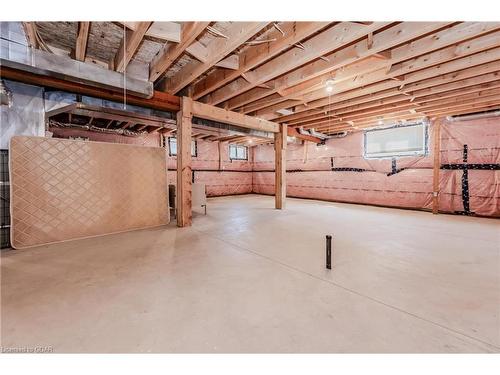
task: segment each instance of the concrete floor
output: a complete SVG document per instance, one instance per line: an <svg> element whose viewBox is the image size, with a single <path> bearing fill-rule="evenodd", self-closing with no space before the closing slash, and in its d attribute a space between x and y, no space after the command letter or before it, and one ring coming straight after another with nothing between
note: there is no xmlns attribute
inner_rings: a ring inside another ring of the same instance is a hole
<svg viewBox="0 0 500 375"><path fill-rule="evenodd" d="M273 197L249 195L209 199L208 216L196 215L192 228L179 229L174 226L107 236L24 250L1 252L1 347L51 346L55 352L500 352L500 224L498 220L445 215L434 216L429 213L294 199L288 199L287 209L281 212L273 209ZM329 233L334 235L334 270L324 269L324 236Z"/></svg>

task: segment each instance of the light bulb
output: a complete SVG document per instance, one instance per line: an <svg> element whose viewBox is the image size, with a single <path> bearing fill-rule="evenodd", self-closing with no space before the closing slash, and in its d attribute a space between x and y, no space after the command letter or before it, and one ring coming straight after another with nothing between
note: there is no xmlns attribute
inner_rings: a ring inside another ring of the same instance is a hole
<svg viewBox="0 0 500 375"><path fill-rule="evenodd" d="M333 91L334 85L334 81L331 79L330 79L325 82L325 88L327 92L331 93Z"/></svg>

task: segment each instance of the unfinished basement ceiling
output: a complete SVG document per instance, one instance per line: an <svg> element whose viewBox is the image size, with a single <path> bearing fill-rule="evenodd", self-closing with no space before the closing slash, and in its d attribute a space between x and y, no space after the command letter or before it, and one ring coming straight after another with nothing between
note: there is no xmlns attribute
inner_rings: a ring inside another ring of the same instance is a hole
<svg viewBox="0 0 500 375"><path fill-rule="evenodd" d="M199 101L249 115L286 124L294 128L312 129L328 134L357 131L367 128L421 119L486 111L500 108L500 22L230 22L211 22L153 23L178 30L178 38L160 37L145 30L132 50L133 54L131 61L142 65L140 76L149 78L158 90L173 94L190 96ZM86 50L86 60L107 66L116 56L123 39L124 27L121 22L91 22ZM75 49L79 27L76 22L35 22L36 31L47 45L70 52ZM131 35L135 26L127 23Z"/></svg>

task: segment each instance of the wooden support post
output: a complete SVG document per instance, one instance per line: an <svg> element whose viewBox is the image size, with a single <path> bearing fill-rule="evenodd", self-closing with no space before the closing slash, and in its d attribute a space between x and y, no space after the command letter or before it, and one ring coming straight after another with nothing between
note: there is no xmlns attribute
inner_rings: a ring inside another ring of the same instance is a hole
<svg viewBox="0 0 500 375"><path fill-rule="evenodd" d="M441 142L441 137L440 135L442 118L438 118L433 120L433 152L434 156L433 169L433 187L432 206L432 210L433 214L438 214L439 206L440 174L440 168L441 160L440 156Z"/></svg>
<svg viewBox="0 0 500 375"><path fill-rule="evenodd" d="M275 209L283 209L285 205L286 193L286 156L287 134L287 124L280 124L280 131L274 134L275 140L274 144L275 148Z"/></svg>
<svg viewBox="0 0 500 375"><path fill-rule="evenodd" d="M182 97L180 101L180 110L177 114L177 201L177 226L182 227L191 226L192 222L192 189L191 146L192 124L192 99L187 97Z"/></svg>

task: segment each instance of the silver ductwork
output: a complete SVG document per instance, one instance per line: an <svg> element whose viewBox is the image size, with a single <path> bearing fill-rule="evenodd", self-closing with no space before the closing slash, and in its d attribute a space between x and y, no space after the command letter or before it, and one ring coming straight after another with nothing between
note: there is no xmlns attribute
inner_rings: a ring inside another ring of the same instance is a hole
<svg viewBox="0 0 500 375"><path fill-rule="evenodd" d="M462 121L466 121L485 118L491 117L495 117L500 116L500 110L495 110L497 111L486 112L467 115L459 116L448 116L446 117L447 121L452 122Z"/></svg>
<svg viewBox="0 0 500 375"><path fill-rule="evenodd" d="M304 130L303 127L299 127L298 131L299 131L300 134L309 136L313 136L323 140L330 138L326 135L322 133L317 132L313 129Z"/></svg>
<svg viewBox="0 0 500 375"><path fill-rule="evenodd" d="M310 129L306 130L302 128L304 127L299 127L298 132L303 135L313 136L323 140L334 138L341 138L346 136L347 132L345 131L333 134L334 135L327 135L323 133L319 132L318 132L314 129Z"/></svg>
<svg viewBox="0 0 500 375"><path fill-rule="evenodd" d="M0 66L7 67L30 73L53 77L63 79L74 82L85 84L95 87L121 92L125 89L131 94L141 97L150 98L153 94L153 84L146 80L142 80L128 76L125 81L125 74L103 68L96 65L74 60L66 56L60 56L37 49L33 49L18 43L0 38Z"/></svg>

